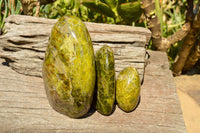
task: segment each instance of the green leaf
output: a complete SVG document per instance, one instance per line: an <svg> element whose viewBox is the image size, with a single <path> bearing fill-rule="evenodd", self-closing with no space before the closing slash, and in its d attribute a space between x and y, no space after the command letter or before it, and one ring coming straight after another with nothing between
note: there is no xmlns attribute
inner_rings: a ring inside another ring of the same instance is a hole
<svg viewBox="0 0 200 133"><path fill-rule="evenodd" d="M80 4L80 0L73 0L74 2L74 6L72 10L72 14L76 16L79 16L79 12Z"/></svg>
<svg viewBox="0 0 200 133"><path fill-rule="evenodd" d="M45 14L49 14L50 13L50 9L49 5L46 5L43 10Z"/></svg>
<svg viewBox="0 0 200 133"><path fill-rule="evenodd" d="M1 30L4 26L5 21L4 23L5 18L8 16L8 9L9 11L8 6L7 0L4 0L5 7L5 11L2 21L1 19L0 28Z"/></svg>
<svg viewBox="0 0 200 133"><path fill-rule="evenodd" d="M64 0L65 5L67 8L70 7L73 2L73 0Z"/></svg>
<svg viewBox="0 0 200 133"><path fill-rule="evenodd" d="M157 15L160 21L161 33L163 36L163 16L162 3L160 6L160 0L155 0L155 6Z"/></svg>
<svg viewBox="0 0 200 133"><path fill-rule="evenodd" d="M118 12L121 17L127 22L129 23L136 22L140 17L142 13L141 5L140 2L136 1L138 2L132 2L121 4L118 8Z"/></svg>
<svg viewBox="0 0 200 133"><path fill-rule="evenodd" d="M117 6L117 0L101 0L102 2L107 4L109 7L113 9L114 8Z"/></svg>
<svg viewBox="0 0 200 133"><path fill-rule="evenodd" d="M12 15L15 14L15 10L13 4L11 4L11 13Z"/></svg>
<svg viewBox="0 0 200 133"><path fill-rule="evenodd" d="M115 15L113 11L109 8L109 6L104 3L100 2L96 2L92 0L86 0L82 2L83 5L89 8L94 11L105 15L109 17L115 17Z"/></svg>
<svg viewBox="0 0 200 133"><path fill-rule="evenodd" d="M15 11L15 14L20 14L21 8L21 2L18 0L17 3Z"/></svg>
<svg viewBox="0 0 200 133"><path fill-rule="evenodd" d="M0 11L1 11L3 0L0 0ZM0 12L0 24L1 26L2 21L2 17ZM2 27L0 27L0 28L1 28Z"/></svg>

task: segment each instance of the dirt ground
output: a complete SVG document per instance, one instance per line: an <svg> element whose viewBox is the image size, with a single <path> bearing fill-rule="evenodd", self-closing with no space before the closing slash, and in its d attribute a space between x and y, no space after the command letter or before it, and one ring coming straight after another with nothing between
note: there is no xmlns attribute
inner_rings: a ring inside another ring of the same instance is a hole
<svg viewBox="0 0 200 133"><path fill-rule="evenodd" d="M200 75L180 75L182 76L175 77L174 80L175 81L180 102L183 113L183 115L186 127L188 133L199 133L200 131Z"/></svg>

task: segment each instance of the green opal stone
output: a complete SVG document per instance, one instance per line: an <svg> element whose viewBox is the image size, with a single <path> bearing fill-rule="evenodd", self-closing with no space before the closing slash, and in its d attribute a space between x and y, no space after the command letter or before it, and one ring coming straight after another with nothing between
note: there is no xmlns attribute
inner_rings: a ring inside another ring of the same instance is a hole
<svg viewBox="0 0 200 133"><path fill-rule="evenodd" d="M97 111L104 115L109 115L112 113L115 100L115 68L114 57L112 49L108 46L103 46L96 54L96 62L97 80L97 102L96 107Z"/></svg>
<svg viewBox="0 0 200 133"><path fill-rule="evenodd" d="M96 76L95 69L95 63L93 46L87 29L82 21L78 18L71 16L65 16L60 18L57 22L52 29L45 55L45 59L43 65L43 78L48 99L51 106L57 111L70 117L75 118L83 117L88 111L91 105L93 98L93 93L95 85L95 80Z"/></svg>
<svg viewBox="0 0 200 133"><path fill-rule="evenodd" d="M116 83L116 100L118 104L119 108L121 108L123 111L128 112L132 111L137 105L139 100L140 94L140 80L138 72L135 68L131 67L128 67L124 69L119 73Z"/></svg>

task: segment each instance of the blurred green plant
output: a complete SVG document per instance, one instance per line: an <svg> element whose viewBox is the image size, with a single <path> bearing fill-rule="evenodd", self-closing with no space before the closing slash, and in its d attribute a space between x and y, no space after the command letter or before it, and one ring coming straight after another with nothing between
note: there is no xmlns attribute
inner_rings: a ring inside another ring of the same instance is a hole
<svg viewBox="0 0 200 133"><path fill-rule="evenodd" d="M185 0L171 1L167 0L163 0L163 20L164 18L163 23L164 21L163 26L163 36L166 37L167 37L178 31L182 26L185 22L185 13L187 5L187 1Z"/></svg>
<svg viewBox="0 0 200 133"><path fill-rule="evenodd" d="M65 15L72 15L76 16L81 17L80 15L81 11L80 13L80 0L58 0L53 3L45 5L42 5L40 8L40 17L44 17L46 18L55 19L61 17ZM33 14L35 14L36 8L33 9ZM85 17L85 13L83 11L82 14L84 14Z"/></svg>
<svg viewBox="0 0 200 133"><path fill-rule="evenodd" d="M163 37L167 37L175 33L179 30L180 30L183 25L185 22L185 13L187 5L187 1L185 0L171 1L167 0L163 0L162 7L163 5L163 24L161 29L163 34L162 35ZM182 41L181 41L171 45L172 46L168 49L167 54L168 52L168 58L171 65L171 68L174 63L174 61L180 48L182 44Z"/></svg>
<svg viewBox="0 0 200 133"><path fill-rule="evenodd" d="M40 8L40 14L38 14L42 17L50 18L51 19L55 19L65 15L75 15L76 13L76 9L77 11L80 3L80 1L78 0L58 0L55 2L50 4L44 5L43 4ZM33 14L35 14L36 8L33 9Z"/></svg>
<svg viewBox="0 0 200 133"><path fill-rule="evenodd" d="M10 14L13 15L19 15L21 12L21 4L20 0L16 0L14 1L16 6L15 7L12 3L10 4L10 0L8 0L8 5L11 5L10 9L9 10Z"/></svg>
<svg viewBox="0 0 200 133"><path fill-rule="evenodd" d="M55 2L50 4L44 5L43 4L40 8L40 12L39 16L42 17L53 19L56 19L61 17L65 15L73 15L79 17L81 20L91 22L111 23L115 23L114 22L111 18L105 17L102 14L98 13L95 12L91 10L86 7L81 5L81 0L58 0ZM35 14L36 8L33 9L33 14Z"/></svg>
<svg viewBox="0 0 200 133"><path fill-rule="evenodd" d="M10 0L0 0L0 12L1 10L0 17L0 34L3 34L4 30L3 30L5 22L5 18L10 14L11 15L17 15L21 13L21 4L20 0L15 0L15 5L16 5L14 8L13 4L10 4ZM9 6L9 5L11 5L10 9Z"/></svg>
<svg viewBox="0 0 200 133"><path fill-rule="evenodd" d="M137 20L139 20L140 16L141 16L142 12L140 1L141 0L83 0L82 3L85 6L89 8L89 9L106 16L106 17L110 17L110 18L114 19L114 23L119 24L134 25Z"/></svg>
<svg viewBox="0 0 200 133"><path fill-rule="evenodd" d="M8 15L8 5L7 0L2 1L4 0L0 0L0 12L1 10L0 17L0 34L4 33L3 32L3 28L5 23L5 19Z"/></svg>
<svg viewBox="0 0 200 133"><path fill-rule="evenodd" d="M187 9L186 10L187 5L187 1L185 0L176 0L178 1L172 0L155 0L155 6L156 10L155 10L160 22L160 26L161 32L162 37L166 38L172 35L181 29L185 22L185 17L186 17L185 13ZM182 41L180 41L176 43L171 45L167 52L169 61L171 65L172 66L179 50L182 44ZM152 42L151 42L148 48L151 49L155 49L155 47L153 47Z"/></svg>

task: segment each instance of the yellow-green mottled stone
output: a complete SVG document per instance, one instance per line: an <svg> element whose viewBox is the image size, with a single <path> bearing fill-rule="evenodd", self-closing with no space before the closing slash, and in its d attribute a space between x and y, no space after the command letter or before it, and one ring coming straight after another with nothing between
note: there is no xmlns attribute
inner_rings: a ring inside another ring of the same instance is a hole
<svg viewBox="0 0 200 133"><path fill-rule="evenodd" d="M118 104L119 108L121 108L123 111L128 112L132 111L137 105L139 100L140 94L140 80L138 72L135 68L131 67L128 67L124 69L119 73L116 83L116 100Z"/></svg>
<svg viewBox="0 0 200 133"><path fill-rule="evenodd" d="M75 17L71 16L66 16L59 19L52 29L51 34L45 55L45 59L43 65L43 77L46 91L49 102L52 107L57 111L70 117L74 118L78 118L84 116L88 111L90 107L92 102L96 76L95 73L95 63L94 52L92 44L89 33L84 24L81 20Z"/></svg>
<svg viewBox="0 0 200 133"><path fill-rule="evenodd" d="M103 46L96 54L96 62L97 80L97 102L96 107L97 111L104 115L110 115L112 112L115 100L115 68L114 57L112 49L108 46Z"/></svg>

